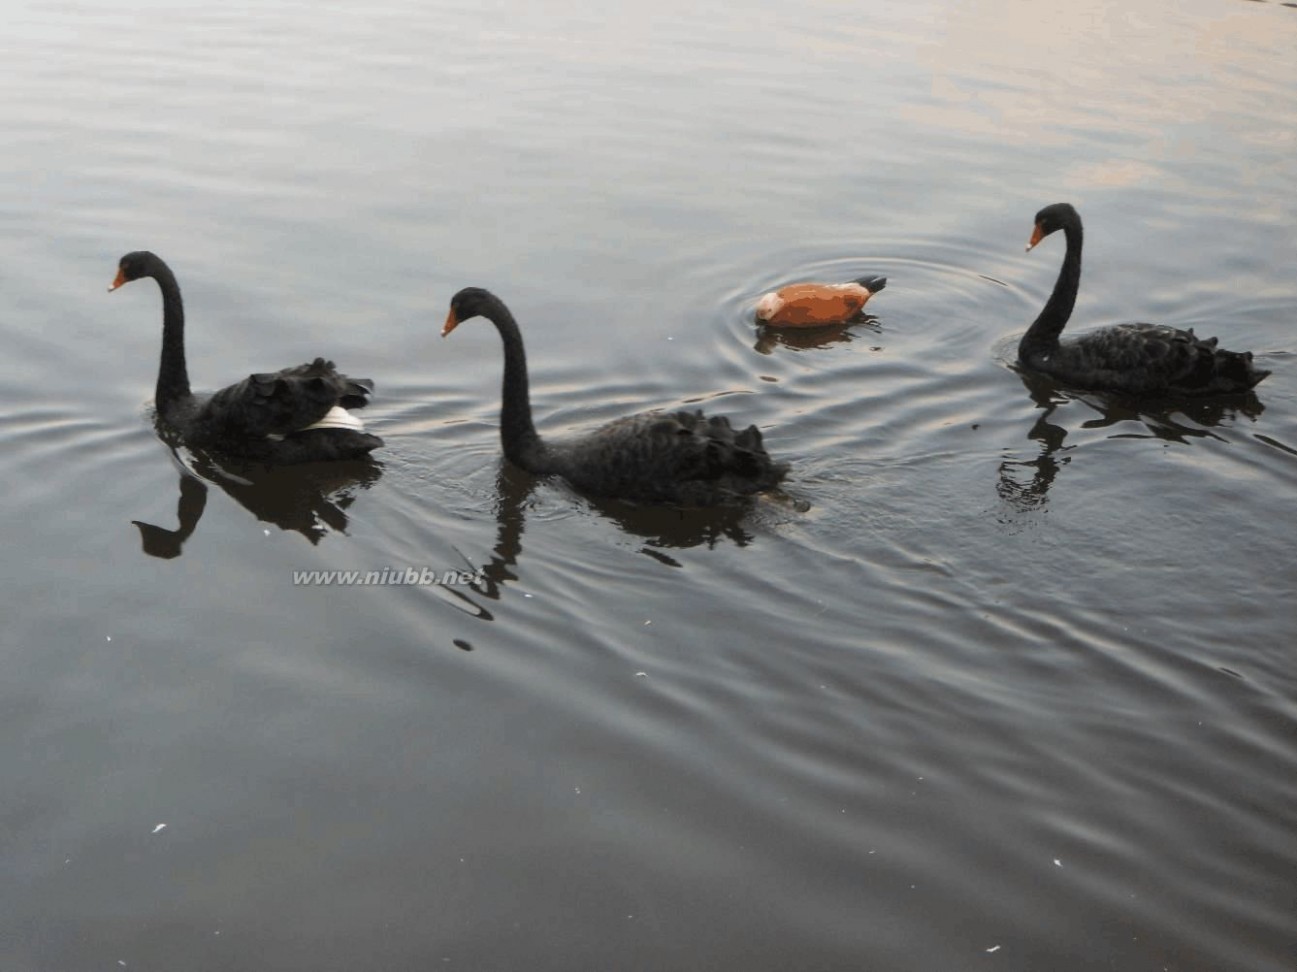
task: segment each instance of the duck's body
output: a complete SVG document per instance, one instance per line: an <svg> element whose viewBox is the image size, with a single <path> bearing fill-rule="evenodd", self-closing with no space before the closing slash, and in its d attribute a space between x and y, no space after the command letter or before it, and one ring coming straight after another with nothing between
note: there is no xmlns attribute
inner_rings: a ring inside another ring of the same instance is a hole
<svg viewBox="0 0 1297 972"><path fill-rule="evenodd" d="M756 307L756 321L774 327L813 327L845 323L859 316L868 300L886 285L886 276L867 276L851 282L838 284L822 283L798 283L788 285L759 298Z"/></svg>
<svg viewBox="0 0 1297 972"><path fill-rule="evenodd" d="M708 417L696 411L638 413L609 423L583 435L551 441L540 438L531 419L525 352L516 322L504 303L488 291L467 287L454 296L443 332L444 337L464 320L483 315L495 325L504 343L505 358L500 431L505 458L521 468L538 475L557 474L588 494L645 503L702 506L732 505L777 485L787 473L788 465L773 461L763 447L760 431L754 426L736 432L724 416Z"/></svg>
<svg viewBox="0 0 1297 972"><path fill-rule="evenodd" d="M1158 324L1132 323L1099 329L1062 342L1059 337L1071 314L1079 287L1083 233L1080 217L1070 204L1062 203L1043 208L1038 214L1028 250L1054 231L1063 228L1067 246L1063 264L1053 291L1042 312L1020 340L1019 361L1025 367L1078 388L1116 392L1142 397L1233 394L1248 391L1271 372L1254 366L1252 352L1234 352L1217 348L1218 338L1199 338L1191 331Z"/></svg>
<svg viewBox="0 0 1297 972"><path fill-rule="evenodd" d="M348 378L323 358L274 373L254 374L211 395L194 395L189 386L183 340L184 319L182 298L174 274L161 259L145 250L124 255L111 290L139 277L152 277L158 282L164 301L163 345L155 401L159 419L192 447L208 449L237 458L275 464L357 459L383 444L381 439L364 431L363 423L348 410L365 406L373 381Z"/></svg>

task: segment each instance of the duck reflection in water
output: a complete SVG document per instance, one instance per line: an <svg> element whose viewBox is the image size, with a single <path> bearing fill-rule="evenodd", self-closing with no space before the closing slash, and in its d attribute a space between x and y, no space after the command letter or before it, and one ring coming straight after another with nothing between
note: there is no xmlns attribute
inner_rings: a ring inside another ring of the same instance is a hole
<svg viewBox="0 0 1297 972"><path fill-rule="evenodd" d="M173 455L182 469L179 477L178 524L176 530L141 521L131 521L139 530L144 554L168 560L181 555L183 546L196 529L206 507L209 484L216 485L259 520L300 533L314 545L331 532L344 532L349 521L346 512L360 491L368 488L381 477L381 466L371 458L273 467L262 466L228 469L204 453L188 452L189 462L185 461L172 443Z"/></svg>
<svg viewBox="0 0 1297 972"><path fill-rule="evenodd" d="M1040 452L1032 459L1006 459L1000 463L997 491L1002 498L1024 512L1044 507L1057 474L1073 457L1064 454L1075 447L1063 445L1069 430L1050 421L1058 409L1077 402L1096 413L1078 426L1084 430L1113 428L1132 422L1140 427L1113 433L1114 437L1137 438L1156 438L1183 444L1196 439L1219 438L1213 430L1242 416L1254 421L1265 409L1254 392L1217 397L1176 400L1134 400L1123 396L1069 391L1043 375L1025 371L1017 371L1039 413L1026 437L1040 444Z"/></svg>
<svg viewBox="0 0 1297 972"><path fill-rule="evenodd" d="M769 355L779 346L798 351L806 351L870 338L882 334L878 316L862 315L848 322L796 329L771 327L759 323L754 348L758 353ZM871 347L870 351L879 351L882 347Z"/></svg>

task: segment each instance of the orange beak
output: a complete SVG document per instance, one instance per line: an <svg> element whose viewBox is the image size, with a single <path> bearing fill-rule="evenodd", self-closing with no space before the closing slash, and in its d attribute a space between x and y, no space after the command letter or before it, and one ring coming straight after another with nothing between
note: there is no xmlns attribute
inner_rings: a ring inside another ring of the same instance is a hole
<svg viewBox="0 0 1297 972"><path fill-rule="evenodd" d="M443 338L450 334L458 326L460 322L453 308L448 312L441 334Z"/></svg>
<svg viewBox="0 0 1297 972"><path fill-rule="evenodd" d="M1035 226L1026 250L1029 251L1037 245L1044 237L1044 231L1038 222Z"/></svg>
<svg viewBox="0 0 1297 972"><path fill-rule="evenodd" d="M112 284L108 287L108 291L111 292L128 282L125 278L125 271L120 268Z"/></svg>

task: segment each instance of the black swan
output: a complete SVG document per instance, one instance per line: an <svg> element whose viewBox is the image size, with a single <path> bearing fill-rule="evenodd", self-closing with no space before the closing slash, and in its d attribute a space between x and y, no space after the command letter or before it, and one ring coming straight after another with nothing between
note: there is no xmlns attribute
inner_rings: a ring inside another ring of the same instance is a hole
<svg viewBox="0 0 1297 972"><path fill-rule="evenodd" d="M758 322L773 327L814 327L847 322L860 315L867 301L886 285L886 276L870 275L844 284L804 283L791 284L764 295L757 301L755 317Z"/></svg>
<svg viewBox="0 0 1297 972"><path fill-rule="evenodd" d="M1217 348L1217 338L1200 339L1190 330L1144 323L1121 324L1090 332L1063 343L1058 339L1073 310L1080 280L1083 233L1080 217L1071 204L1059 203L1040 209L1027 250L1060 228L1064 231L1067 249L1055 287L1043 310L1019 342L1019 361L1023 366L1079 388L1144 396L1177 395L1219 395L1246 392L1271 373L1252 365L1252 352L1233 352Z"/></svg>
<svg viewBox="0 0 1297 972"><path fill-rule="evenodd" d="M190 389L184 350L184 313L180 289L173 273L164 261L149 251L136 251L123 256L110 291L141 277L155 278L163 296L163 340L155 401L158 417L192 447L208 449L239 458L276 464L355 459L382 445L381 439L364 431L363 423L346 409L363 407L374 383L367 379L352 379L336 371L333 363L322 358L274 373L255 374L210 396L195 396Z"/></svg>
<svg viewBox="0 0 1297 972"><path fill-rule="evenodd" d="M621 418L581 436L551 442L541 439L533 424L524 346L516 321L501 299L483 289L468 287L453 296L442 334L443 338L462 322L481 315L492 322L501 335L505 354L500 431L505 458L533 474L557 474L588 494L637 502L697 507L734 505L777 485L788 472L788 464L774 462L763 447L761 433L755 426L736 432L724 416L708 417L697 411L645 412Z"/></svg>

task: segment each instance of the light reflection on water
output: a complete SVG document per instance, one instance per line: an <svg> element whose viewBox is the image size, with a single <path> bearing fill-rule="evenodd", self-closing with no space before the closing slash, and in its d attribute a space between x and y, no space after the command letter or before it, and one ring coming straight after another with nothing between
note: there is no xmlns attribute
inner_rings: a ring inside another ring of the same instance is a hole
<svg viewBox="0 0 1297 972"><path fill-rule="evenodd" d="M1001 0L971 5L635 6L612 17L577 4L20 6L0 43L9 147L3 166L0 438L11 474L4 723L7 967L525 968L963 968L985 959L1012 968L1284 969L1291 964L1294 783L1290 498L1297 481L1297 388L1292 375L1296 13L1282 5L1222 2L1052 10ZM786 496L740 516L681 515L595 502L502 466L497 442L500 342L485 324L437 338L449 294L469 283L497 289L523 322L542 431L582 428L643 408L694 404L760 425L771 452L794 463ZM143 245L173 264L187 299L190 370L200 388L323 354L379 383L368 420L389 446L365 467L237 475L158 440L146 404L158 359L157 292L103 293L120 254ZM1060 254L1022 251L1036 209L1061 198L1076 202L1088 226L1077 327L1153 318L1217 334L1275 371L1251 399L1136 408L1046 385L1011 368L1015 340L1049 294ZM757 293L806 274L844 280L871 271L890 277L865 323L795 338L758 331L750 316ZM455 587L294 587L293 570L481 567L482 582Z"/></svg>

